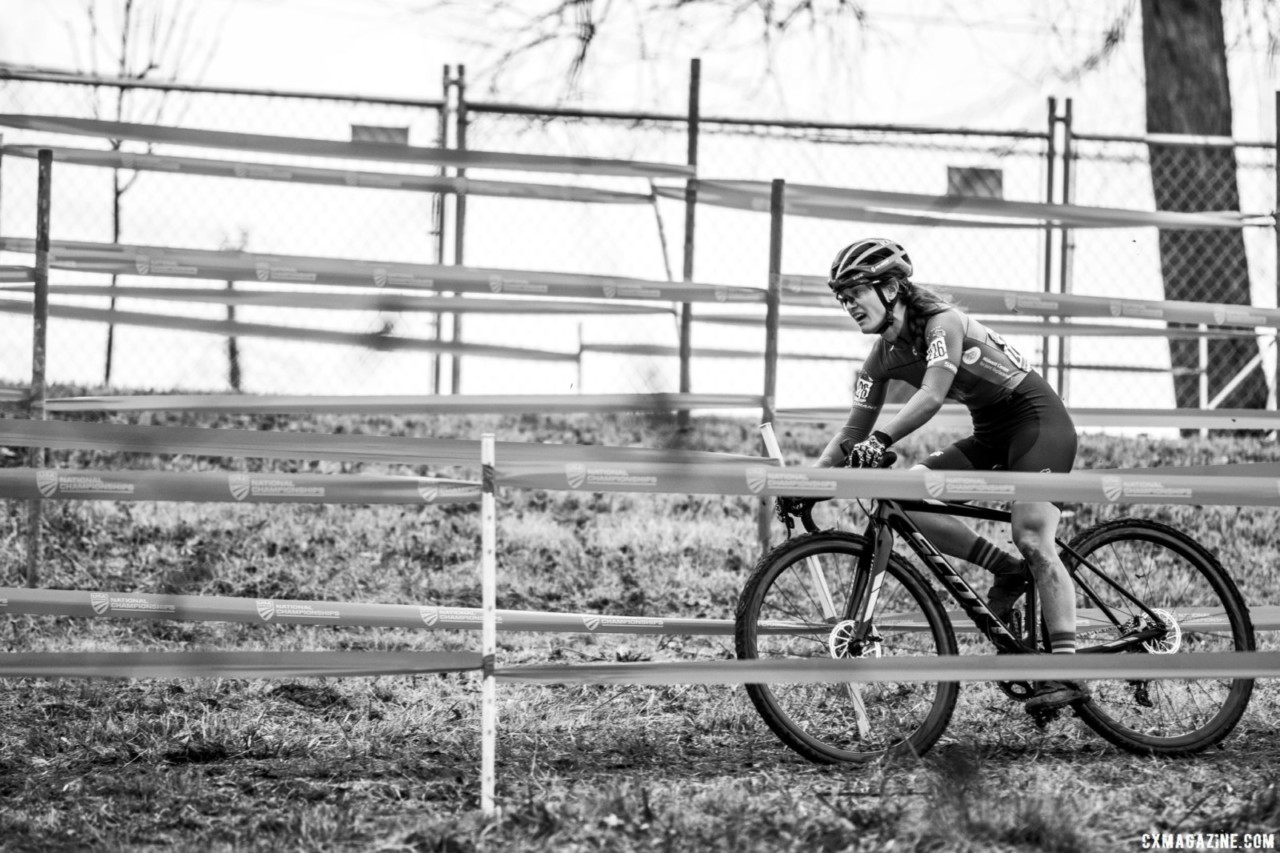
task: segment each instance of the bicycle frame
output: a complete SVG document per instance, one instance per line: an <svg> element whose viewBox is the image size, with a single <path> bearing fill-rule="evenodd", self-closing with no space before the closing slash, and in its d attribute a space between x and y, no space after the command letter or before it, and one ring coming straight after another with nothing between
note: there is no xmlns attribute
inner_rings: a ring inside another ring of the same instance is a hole
<svg viewBox="0 0 1280 853"><path fill-rule="evenodd" d="M1036 627L1039 623L1034 583L1026 593L1026 636L1021 638L991 612L981 597L911 519L909 513L923 512L1009 523L1012 515L1008 511L946 502L902 501L882 499L876 501L865 534L872 547L860 565L844 618L854 621L856 637L866 640L875 629L873 618L880 588L892 551L895 536L901 537L940 584L946 589L977 628L1002 653L1037 653ZM1096 566L1060 540L1056 540L1057 547L1067 555L1066 567L1072 580L1090 601L1094 603L1120 634L1116 639L1079 649L1080 653L1115 653L1133 650L1161 637L1165 631L1161 619L1144 603ZM1088 569L1094 579L1105 583L1142 611L1149 618L1148 627L1124 622L1099 598L1080 568Z"/></svg>

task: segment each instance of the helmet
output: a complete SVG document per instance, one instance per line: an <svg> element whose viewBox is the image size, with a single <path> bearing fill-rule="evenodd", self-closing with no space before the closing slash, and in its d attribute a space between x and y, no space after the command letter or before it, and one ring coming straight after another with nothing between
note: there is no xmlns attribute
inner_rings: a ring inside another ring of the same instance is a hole
<svg viewBox="0 0 1280 853"><path fill-rule="evenodd" d="M907 278L912 275L913 267L906 250L898 243L882 238L864 238L854 242L840 251L833 261L828 285L832 291L838 292L848 286L860 283L876 283L889 278Z"/></svg>

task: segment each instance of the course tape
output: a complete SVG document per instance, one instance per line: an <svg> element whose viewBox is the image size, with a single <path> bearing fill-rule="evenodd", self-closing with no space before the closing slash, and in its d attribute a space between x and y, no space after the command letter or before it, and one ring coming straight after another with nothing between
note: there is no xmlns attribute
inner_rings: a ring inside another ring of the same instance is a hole
<svg viewBox="0 0 1280 853"><path fill-rule="evenodd" d="M273 624L330 625L427 630L481 630L482 613L479 608L426 605L405 605L305 600L256 599L220 596L167 595L131 592L0 588L0 614L46 615L88 618L105 618ZM588 613L556 613L509 610L496 610L498 630L508 632L732 635L733 620L608 615Z"/></svg>
<svg viewBox="0 0 1280 853"><path fill-rule="evenodd" d="M42 615L84 618L109 618L265 624L337 625L353 627L480 631L483 613L480 608L427 605L406 605L305 600L254 599L234 597L157 594L134 592L0 588L0 615ZM673 634L707 636L733 635L735 622L730 619L694 618L496 610L497 629L502 632L626 634ZM1198 613L1179 622L1185 631L1220 631L1229 629L1222 612ZM1252 607L1250 613L1255 630L1280 630L1280 606ZM919 613L881 617L880 626L903 630L928 630ZM1110 626L1097 610L1080 609L1077 613L1078 631ZM959 610L948 611L956 632L977 633L977 627Z"/></svg>
<svg viewBox="0 0 1280 853"><path fill-rule="evenodd" d="M331 169L278 164L253 163L114 151L54 147L54 160L70 164L183 174L402 191L440 192L509 198L556 200L590 203L625 204L650 204L651 195L583 187L485 181L461 177L447 177ZM4 146L4 153L35 159L40 146Z"/></svg>
<svg viewBox="0 0 1280 853"><path fill-rule="evenodd" d="M1272 477L1236 477L1217 474L1178 475L1175 468L1137 474L1108 471L1080 471L1067 474L780 467L774 460L712 453L499 442L496 480L499 486L566 491L741 495L767 498L782 496L972 501L1032 500L1082 503L1280 506L1280 480ZM0 418L0 443L71 449L312 458L339 458L415 464L476 465L478 442L312 434L297 436L242 430L123 426Z"/></svg>
<svg viewBox="0 0 1280 853"><path fill-rule="evenodd" d="M1280 430L1280 412L1255 409L1171 409L1081 408L1071 407L1070 412L1076 427L1210 429L1233 430ZM842 423L848 418L849 410L825 407L777 409L776 416L779 421L828 422ZM947 404L929 421L932 426L952 428L967 428L972 426L972 416L963 406ZM891 417L902 407L899 403L884 406L882 417Z"/></svg>
<svg viewBox="0 0 1280 853"><path fill-rule="evenodd" d="M473 671L480 668L480 654L470 653L360 651L218 651L214 652L29 652L0 654L0 678L73 678L146 679L195 678L274 679L322 677L368 677Z"/></svg>
<svg viewBox="0 0 1280 853"><path fill-rule="evenodd" d="M0 266L0 283L23 282L32 282L34 279L34 271L31 267L15 266Z"/></svg>
<svg viewBox="0 0 1280 853"><path fill-rule="evenodd" d="M1023 321L1003 319L983 320L983 323L1002 334L1059 337L1157 337L1167 339L1180 339L1254 337L1255 333L1250 329L1220 329L1174 328L1070 322L1052 323L1045 321ZM818 330L846 331L855 327L847 316L832 314L828 316L786 314L779 318L779 327ZM694 322L729 325L743 325L758 327L764 322L759 317L744 315L723 315L695 314ZM703 354L700 348L695 354Z"/></svg>
<svg viewBox="0 0 1280 853"><path fill-rule="evenodd" d="M589 158L428 148L382 142L346 142L174 127L168 126L52 116L1 114L0 125L49 133L181 145L203 148L266 152L281 154L474 168L654 178L691 178L697 173L693 166Z"/></svg>
<svg viewBox="0 0 1280 853"><path fill-rule="evenodd" d="M955 195L937 196L907 193L786 184L784 211L788 214L829 219L959 227L1007 228L1057 226L1084 228L1151 227L1178 229L1216 229L1274 225L1271 216L1224 211L1190 213L1136 210L1011 201ZM766 212L771 209L772 183L750 181L695 180L699 203ZM659 187L658 194L671 198L683 198L684 187Z"/></svg>
<svg viewBox="0 0 1280 853"><path fill-rule="evenodd" d="M464 343L368 333L364 334L322 329L291 327L268 323L250 323L241 321L208 319L51 304L47 312L52 318L195 332L222 336L279 339L362 347L380 351L417 351L509 359L566 362L576 361L578 354L493 345ZM30 303L0 299L0 312L30 314L32 310Z"/></svg>
<svg viewBox="0 0 1280 853"><path fill-rule="evenodd" d="M229 472L187 472L44 468L0 468L0 499L39 500L185 501L198 502L356 504L435 504L474 503L480 500L480 483L451 479L331 474L272 474Z"/></svg>
<svg viewBox="0 0 1280 853"><path fill-rule="evenodd" d="M235 281L254 281L298 284L381 287L519 296L545 296L675 302L761 303L765 298L764 289L685 282L669 282L610 276L331 258L68 241L52 242L49 263L55 268L102 274L131 275ZM34 254L35 244L31 238L0 237L0 251Z"/></svg>
<svg viewBox="0 0 1280 853"><path fill-rule="evenodd" d="M659 344L595 343L583 343L580 347L581 352L634 355L656 357L679 357L681 352L679 347ZM691 353L698 358L731 358L762 359L764 355L763 349L735 349L695 346ZM785 359L808 360L819 360L849 362L849 356L844 354L785 353L779 356Z"/></svg>
<svg viewBox="0 0 1280 853"><path fill-rule="evenodd" d="M688 409L760 408L763 398L757 395L668 394L564 395L448 395L332 396L202 394L193 395L96 396L47 399L43 408L49 413L116 411L161 411L294 414L504 414L586 412L665 412Z"/></svg>
<svg viewBox="0 0 1280 853"><path fill-rule="evenodd" d="M861 683L932 681L950 682L1066 679L1087 681L1105 679L1167 679L1280 677L1280 652L1229 652L1221 653L1156 655L1105 655L1101 654L916 657L895 657L831 660L792 659L554 665L527 665L497 669L497 677L503 681L569 684L579 683L633 685L685 684L820 683L835 681Z"/></svg>
<svg viewBox="0 0 1280 853"><path fill-rule="evenodd" d="M9 445L119 452L160 453L309 460L322 459L372 463L478 467L480 442L476 440L443 439L181 427L161 427L6 418L0 420L0 446ZM759 462L757 457L709 452L580 445L533 444L521 442L497 442L498 464L521 465L544 462L550 457L565 460L565 464L635 465L659 461L672 464L708 467Z"/></svg>
<svg viewBox="0 0 1280 853"><path fill-rule="evenodd" d="M25 402L30 398L31 393L29 388L0 388L0 403L16 403Z"/></svg>
<svg viewBox="0 0 1280 853"><path fill-rule="evenodd" d="M216 288L172 288L94 285L51 285L49 291L51 296L82 296L106 298L209 303L224 305L298 308L346 311L422 312L529 314L671 314L675 311L671 306L639 303L561 299L521 299L407 294L383 291L365 293L274 291ZM18 293L32 293L32 286L7 287L2 290Z"/></svg>
<svg viewBox="0 0 1280 853"><path fill-rule="evenodd" d="M1280 677L1280 652L1231 652L1176 655L1080 655L905 657L846 660L747 660L518 666L497 668L496 678L511 682L568 684L579 683L629 685L790 683L949 681L1165 679ZM366 677L473 671L481 669L481 655L472 653L349 651L221 651L213 652L30 652L0 654L0 678L238 678Z"/></svg>
<svg viewBox="0 0 1280 853"><path fill-rule="evenodd" d="M1053 317L1135 319L1217 326L1280 328L1280 309L1238 304L1149 300L938 285L940 289L955 297L958 303L971 312L991 314L1028 314ZM834 302L824 276L786 275L781 277L784 303L834 309Z"/></svg>

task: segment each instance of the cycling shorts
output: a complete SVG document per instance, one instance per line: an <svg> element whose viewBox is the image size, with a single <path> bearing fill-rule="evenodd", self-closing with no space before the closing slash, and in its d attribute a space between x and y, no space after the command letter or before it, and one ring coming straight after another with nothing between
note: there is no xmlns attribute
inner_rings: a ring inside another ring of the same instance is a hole
<svg viewBox="0 0 1280 853"><path fill-rule="evenodd" d="M1000 470L1048 473L1067 473L1073 469L1077 448L1077 437L1073 421L1059 397L1043 378L1030 372L1004 400L973 412L974 434L928 456L921 464L933 470Z"/></svg>

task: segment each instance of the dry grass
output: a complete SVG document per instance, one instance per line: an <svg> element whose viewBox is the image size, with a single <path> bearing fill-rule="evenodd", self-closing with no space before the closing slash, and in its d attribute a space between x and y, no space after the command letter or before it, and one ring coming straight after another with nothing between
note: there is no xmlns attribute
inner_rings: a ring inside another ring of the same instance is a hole
<svg viewBox="0 0 1280 853"><path fill-rule="evenodd" d="M1237 734L1209 754L1177 761L1134 758L1111 748L1071 717L1040 731L990 684L966 684L949 734L926 758L855 768L817 767L787 752L757 718L741 690L717 687L501 686L498 755L501 820L487 823L478 813L478 681L470 674L408 678L274 681L6 681L0 695L0 848L8 850L726 850L1131 850L1148 830L1280 832L1280 690L1263 682ZM473 606L478 603L476 515L460 508L344 507L65 503L47 505L45 586ZM529 492L503 494L500 508L501 608L728 618L754 555L754 503L736 498ZM19 617L0 624L3 649L476 648L475 635L226 624L139 623ZM1273 510L1151 507L1143 512L1189 529L1215 549L1252 604L1280 603ZM500 662L706 659L732 657L730 637L501 634ZM501 438L633 444L678 443L668 426L643 419L376 420L346 430L466 437L494 428ZM1101 466L1276 459L1276 446L1248 439L1164 443L1085 438L1083 464ZM0 569L13 585L21 573L22 509L11 505L0 522ZM756 453L751 424L706 422L696 438L700 447ZM119 467L208 467L217 461L68 455L63 463ZM798 458L816 454L825 430L796 428L783 436ZM1095 507L1079 507L1073 525L1093 523ZM340 424L322 418L300 428L332 431Z"/></svg>

